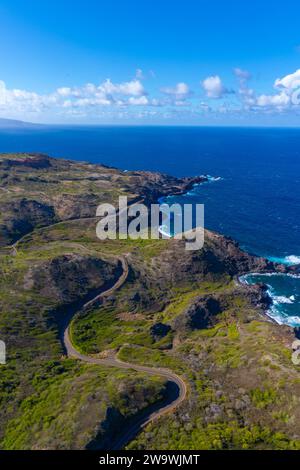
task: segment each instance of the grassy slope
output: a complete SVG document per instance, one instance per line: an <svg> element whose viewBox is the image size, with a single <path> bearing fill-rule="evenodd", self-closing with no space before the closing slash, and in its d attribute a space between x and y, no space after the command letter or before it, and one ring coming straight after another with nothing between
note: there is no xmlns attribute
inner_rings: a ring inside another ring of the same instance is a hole
<svg viewBox="0 0 300 470"><path fill-rule="evenodd" d="M125 417L129 417L153 402L159 400L164 390L164 383L160 378L155 379L133 372L126 372L94 366L82 365L73 360L65 359L57 334L57 325L48 311L56 307L56 302L47 297L41 298L40 293L34 289L24 290L24 277L33 262L50 260L64 252L63 248L56 245L46 250L18 250L17 257L1 256L0 304L1 308L0 323L1 338L6 341L8 355L7 364L1 366L0 393L1 447L5 449L54 448L84 448L93 438L110 407L119 411L118 423Z"/></svg>
<svg viewBox="0 0 300 470"><path fill-rule="evenodd" d="M83 448L95 438L97 430L103 437L98 439L100 444L109 438L105 424L109 410L115 410L116 418L110 420L112 435L123 425L124 417L128 418L153 402L159 400L163 392L163 382L158 378L147 379L141 374L124 372L117 369L80 365L71 360L62 361L46 361L34 374L31 379L32 393L28 395L21 401L19 413L8 423L2 443L2 449L78 449Z"/></svg>
<svg viewBox="0 0 300 470"><path fill-rule="evenodd" d="M56 448L84 448L99 432L101 442L101 422L105 421L108 410L116 410L118 429L122 420L131 416L160 398L164 392L165 383L159 378L153 378L131 371L125 373L114 368L107 369L99 366L82 365L64 357L58 334L57 324L49 313L61 303L47 294L47 285L44 294L34 286L25 285L31 268L40 264L48 264L62 255L100 256L92 249L88 253L82 245L72 243L78 236L83 243L85 238L78 232L76 222L63 222L53 228L55 243L47 242L47 227L29 234L13 257L10 249L3 247L0 253L0 336L7 344L7 365L1 365L0 386L0 447L5 449ZM54 167L50 170L19 167L0 171L0 179L5 191L1 191L1 204L28 199L33 199L45 203L56 201L59 211L64 199L68 207L68 196L74 196L76 209L76 198L85 198L87 194L96 198L104 198L109 202L115 202L117 195L124 192L120 185L126 185L126 174L120 183L111 181L119 178L120 172L102 167L97 169L88 165L54 162ZM0 211L7 221L11 215L8 211ZM45 238L46 242L39 246L38 236ZM103 438L109 434L105 426L102 431ZM81 226L85 232L85 220ZM71 215L60 213L64 217Z"/></svg>
<svg viewBox="0 0 300 470"><path fill-rule="evenodd" d="M90 353L116 348L121 359L144 364L167 366L184 375L189 384L189 399L175 414L161 418L159 424L151 425L131 444L130 448L176 449L225 448L299 448L300 436L299 395L299 369L290 361L292 336L288 330L269 323L260 317L241 288L237 288L226 274L207 272L176 243L165 241L134 241L99 242L95 237L95 222L86 220L79 222L66 221L54 227L37 231L25 238L18 248L18 255L13 257L4 248L1 255L0 298L1 305L0 326L1 336L8 341L8 364L1 367L0 392L1 447L6 448L81 448L93 439L110 406L128 416L160 397L164 383L137 374L83 365L63 358L55 323L48 321L49 298L41 298L40 292L22 289L24 278L32 263L51 260L59 255L69 253L105 257L109 254L129 254L130 274L128 281L101 309L94 309L75 318L72 325L72 337L80 350ZM28 179L28 172L18 173L19 182L10 182L6 187L11 193L3 194L6 199L37 195L39 191L44 202L54 197L91 193L113 198L122 190L124 179L119 183L112 179L119 178L118 172L111 171L108 190L86 177L93 170L77 164L54 176L42 170L34 173L34 181ZM209 329L181 331L175 328L165 338L155 339L150 333L150 327L160 321L174 326L174 320L180 316L198 296L209 296L213 294L225 296L228 304Z"/></svg>
<svg viewBox="0 0 300 470"><path fill-rule="evenodd" d="M170 245L164 241L142 241L138 243L119 241L98 243L94 238L93 229L84 228L86 250L99 250L103 253L127 253L131 268L130 278L123 288L101 308L96 308L76 316L72 324L72 336L77 347L87 353L96 353L111 349L118 350L120 359L142 364L169 367L184 375L189 383L189 400L175 415L161 418L159 426L151 424L129 448L171 449L228 448L296 448L300 447L299 434L299 394L300 388L299 369L292 364L290 344L292 338L287 331L260 318L247 297L228 277L196 275L186 283L183 275L180 282L162 276L164 269L174 270L174 259ZM160 340L154 340L150 333L150 326L158 322L171 323L199 296L209 296L214 292L229 298L227 308L219 315L216 325L208 329L183 332L173 331ZM55 244L56 232L49 229L47 236ZM81 228L77 227L77 241L81 240ZM33 244L43 243L43 237L39 235L39 242L36 238ZM134 298L138 291L140 298ZM169 348L173 340L173 349Z"/></svg>

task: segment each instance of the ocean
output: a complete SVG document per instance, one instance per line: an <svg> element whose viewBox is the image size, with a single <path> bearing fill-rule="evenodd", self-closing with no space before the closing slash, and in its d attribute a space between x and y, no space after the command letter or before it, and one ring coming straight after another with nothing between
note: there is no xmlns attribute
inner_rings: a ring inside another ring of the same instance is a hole
<svg viewBox="0 0 300 470"><path fill-rule="evenodd" d="M220 177L197 187L184 196L168 198L168 202L191 203L205 203L205 226L235 239L249 252L288 264L300 264L300 129L274 128L140 127L96 126L52 127L16 130L0 130L0 152L43 152L53 156L105 164L129 170L147 170L158 171L178 176L191 176L205 174ZM270 316L280 323L286 323L296 326L300 326L300 278L285 276L252 276L247 282L263 280L268 284L270 294L274 300Z"/></svg>

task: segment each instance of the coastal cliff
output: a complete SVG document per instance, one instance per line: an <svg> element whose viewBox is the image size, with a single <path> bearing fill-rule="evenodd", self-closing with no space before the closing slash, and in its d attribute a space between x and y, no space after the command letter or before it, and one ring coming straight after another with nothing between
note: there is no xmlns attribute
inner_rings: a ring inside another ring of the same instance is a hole
<svg viewBox="0 0 300 470"><path fill-rule="evenodd" d="M0 189L1 193L0 208L0 247L13 242L36 227L46 226L60 221L81 218L95 217L96 209L100 203L116 203L119 195L128 196L129 200L141 199L147 204L156 203L159 196L184 193L195 184L207 180L204 176L181 179L162 174L142 171L136 172L126 172L102 165L96 165L59 159L55 159L43 154L1 154L0 159Z"/></svg>
<svg viewBox="0 0 300 470"><path fill-rule="evenodd" d="M61 340L61 326L72 312L76 312L71 324L72 341L80 352L96 357L114 356L126 362L167 368L181 375L189 387L188 397L175 413L160 418L158 427L151 423L129 446L133 448L156 449L300 448L299 367L291 362L293 330L270 322L264 314L269 301L263 286L243 286L236 282L237 276L250 272L287 271L286 267L246 253L230 238L206 230L203 250L188 252L183 240L97 240L95 232L95 214L97 205L102 202L117 203L119 195L126 195L130 201L157 202L158 197L187 191L195 184L205 181L205 177L179 179L157 173L123 171L105 166L52 158L39 154L0 154L0 247L0 313L1 339L7 343L8 359L0 379L0 447L24 449L81 448L102 444L117 436L120 425L164 396L166 384L161 378L90 364L84 365L66 357ZM83 311L82 304L114 282L120 275L119 256L127 256L128 276L120 289Z"/></svg>

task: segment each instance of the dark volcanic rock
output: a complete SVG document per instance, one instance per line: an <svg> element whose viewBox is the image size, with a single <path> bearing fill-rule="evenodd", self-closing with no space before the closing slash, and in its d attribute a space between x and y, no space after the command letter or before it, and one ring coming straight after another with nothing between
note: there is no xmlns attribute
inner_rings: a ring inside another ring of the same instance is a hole
<svg viewBox="0 0 300 470"><path fill-rule="evenodd" d="M12 156L8 158L4 159L0 157L0 164L3 168L20 167L35 169L45 169L51 167L51 161L50 157L44 154L38 153L20 154L12 154Z"/></svg>
<svg viewBox="0 0 300 470"><path fill-rule="evenodd" d="M41 226L45 226L55 222L55 213L53 207L35 200L31 200L24 198L1 204L1 211L4 217L6 223L0 226L0 246L8 243L6 242L13 242L22 236L30 232L34 227Z"/></svg>
<svg viewBox="0 0 300 470"><path fill-rule="evenodd" d="M178 331L184 331L198 329L203 329L214 325L214 317L221 312L221 308L220 303L216 298L212 297L200 297L186 309L184 313L175 318L174 323L174 329Z"/></svg>
<svg viewBox="0 0 300 470"><path fill-rule="evenodd" d="M160 173L140 171L138 172L132 172L130 180L130 189L141 196L146 204L156 203L160 197L170 195L177 195L182 194L188 191L196 184L207 181L205 176L188 177L184 178L178 178L168 175Z"/></svg>
<svg viewBox="0 0 300 470"><path fill-rule="evenodd" d="M247 296L253 306L264 308L262 309L266 310L272 304L272 300L268 293L267 292L268 289L266 285L262 283L250 286L244 286L246 293L247 291Z"/></svg>
<svg viewBox="0 0 300 470"><path fill-rule="evenodd" d="M160 322L151 326L150 331L151 336L152 336L155 341L159 341L159 340L167 335L171 330L171 329L170 325L164 324Z"/></svg>
<svg viewBox="0 0 300 470"><path fill-rule="evenodd" d="M139 302L141 297L139 293L137 292L133 293L131 296L130 294L129 300L135 302Z"/></svg>
<svg viewBox="0 0 300 470"><path fill-rule="evenodd" d="M208 272L220 273L222 272L227 273L232 276L239 275L250 272L272 272L276 271L285 272L289 269L282 265L270 261L264 258L249 254L242 250L237 242L230 238L211 232L207 232L206 240L208 241L207 248L205 249L203 254L206 260Z"/></svg>
<svg viewBox="0 0 300 470"><path fill-rule="evenodd" d="M39 263L31 267L24 280L24 289L37 289L42 296L50 298L62 304L66 303L70 303L85 297L88 293L102 290L103 286L107 284L112 283L120 276L122 270L120 265L116 265L112 262L109 263L98 258L90 256L85 256L72 254L59 256L50 261Z"/></svg>

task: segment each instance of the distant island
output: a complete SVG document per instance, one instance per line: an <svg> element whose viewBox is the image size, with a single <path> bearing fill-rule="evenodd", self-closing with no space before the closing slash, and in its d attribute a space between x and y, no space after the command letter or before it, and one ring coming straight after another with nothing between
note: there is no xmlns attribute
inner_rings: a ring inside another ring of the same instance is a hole
<svg viewBox="0 0 300 470"><path fill-rule="evenodd" d="M34 123L17 120L12 119L0 118L0 129L13 129L36 128L44 126L41 124Z"/></svg>

